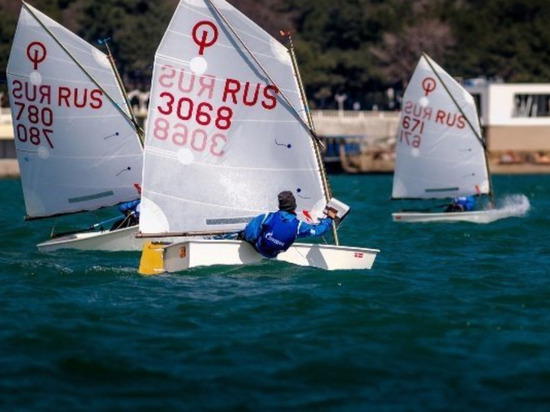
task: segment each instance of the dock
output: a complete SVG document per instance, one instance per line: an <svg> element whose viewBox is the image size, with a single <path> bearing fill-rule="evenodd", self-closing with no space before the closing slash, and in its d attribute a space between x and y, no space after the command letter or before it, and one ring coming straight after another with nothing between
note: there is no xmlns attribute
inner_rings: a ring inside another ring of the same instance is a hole
<svg viewBox="0 0 550 412"><path fill-rule="evenodd" d="M395 145L400 116L399 111L359 111L317 110L311 112L316 131L325 145L324 162L329 173L355 173L388 174L393 173L395 158ZM525 127L519 128L517 124L513 124L506 128L494 129L489 128L489 165L492 174L550 174L550 130L550 119L547 125L542 123L539 116L536 125L536 133L530 133L530 129ZM11 113L9 108L0 108L0 178L17 178L20 174L16 158L11 121ZM143 123L146 110L142 107L136 109ZM516 132L520 133L521 139L511 139L510 136ZM499 138L500 129L506 134Z"/></svg>

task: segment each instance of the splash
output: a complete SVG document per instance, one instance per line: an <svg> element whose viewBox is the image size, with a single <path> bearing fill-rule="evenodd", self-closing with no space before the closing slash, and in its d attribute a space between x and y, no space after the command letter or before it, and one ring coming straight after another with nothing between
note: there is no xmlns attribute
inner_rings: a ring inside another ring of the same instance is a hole
<svg viewBox="0 0 550 412"><path fill-rule="evenodd" d="M528 198L524 195L508 195L499 201L498 201L495 209L489 210L493 218L492 221L496 220L509 217L524 217L528 212L530 208L530 203Z"/></svg>

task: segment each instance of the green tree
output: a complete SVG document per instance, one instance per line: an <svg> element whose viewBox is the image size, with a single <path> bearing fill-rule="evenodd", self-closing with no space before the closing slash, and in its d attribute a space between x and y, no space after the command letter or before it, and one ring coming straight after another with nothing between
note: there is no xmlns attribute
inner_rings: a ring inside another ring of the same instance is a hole
<svg viewBox="0 0 550 412"><path fill-rule="evenodd" d="M99 2L95 0L84 0L82 11L79 34L91 43L98 45L98 41L108 39L112 51L120 71L128 87L134 87L147 88L151 74L155 51L163 35L165 29L175 8L172 1L164 0L152 2L145 0L103 0Z"/></svg>
<svg viewBox="0 0 550 412"><path fill-rule="evenodd" d="M300 10L300 14L295 16L294 21L295 41L297 53L307 93L314 107L335 106L334 95L344 93L349 96L347 102L359 100L366 84L376 83L375 67L369 57L369 44L377 38L368 28L377 23L370 18L372 7L367 0L321 0L314 2L307 0L288 0L288 10Z"/></svg>
<svg viewBox="0 0 550 412"><path fill-rule="evenodd" d="M426 52L454 76L499 78L509 82L547 82L550 76L550 2L546 0L430 0L263 0L228 0L241 11L279 40L279 30L291 31L302 76L313 107L336 107L334 96L339 93L347 93L346 105L360 100L365 108L383 102L385 89L403 87L409 79L422 52ZM99 48L98 40L108 37L118 66L128 87L148 88L155 51L179 0L33 0L32 5ZM0 80L5 78L5 70L21 4L20 0L0 0ZM5 91L5 84L0 86L0 91Z"/></svg>
<svg viewBox="0 0 550 412"><path fill-rule="evenodd" d="M0 86L0 92L5 94L7 90L5 83L6 79L6 70L9 54L16 28L17 22L22 5L21 1L17 0L0 0L0 79L2 83ZM82 0L37 0L33 2L32 6L70 30L75 31L78 27L77 19L81 12L79 8ZM3 100L2 104L8 103Z"/></svg>
<svg viewBox="0 0 550 412"><path fill-rule="evenodd" d="M17 18L17 14L14 10L10 10L9 5L0 2L0 16L2 16L0 23L0 66L1 70L0 77L0 93L6 96L7 89L5 85L6 79L6 75L5 71L7 66L8 59L15 30ZM7 103L6 98L3 98L1 104L4 107Z"/></svg>
<svg viewBox="0 0 550 412"><path fill-rule="evenodd" d="M508 82L547 82L550 76L550 2L543 0L532 0L528 2L520 0L489 0L481 3L469 0L464 8L459 10L454 19L454 29L459 40L459 46L450 60L464 76L483 76L502 79Z"/></svg>

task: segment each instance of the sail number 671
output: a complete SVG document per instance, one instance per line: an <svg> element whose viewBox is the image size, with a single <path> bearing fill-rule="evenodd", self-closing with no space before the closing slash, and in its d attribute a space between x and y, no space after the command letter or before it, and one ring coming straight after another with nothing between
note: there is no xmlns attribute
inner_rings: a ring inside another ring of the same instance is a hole
<svg viewBox="0 0 550 412"><path fill-rule="evenodd" d="M404 116L402 120L400 136L399 142L404 143L409 146L416 148L420 147L421 141L421 135L424 129L424 121L414 118L408 116Z"/></svg>

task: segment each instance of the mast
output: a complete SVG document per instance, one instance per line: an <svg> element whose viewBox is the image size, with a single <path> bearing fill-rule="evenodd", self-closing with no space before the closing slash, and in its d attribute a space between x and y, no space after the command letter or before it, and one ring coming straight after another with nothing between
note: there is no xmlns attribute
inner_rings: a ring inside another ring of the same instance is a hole
<svg viewBox="0 0 550 412"><path fill-rule="evenodd" d="M142 148L144 144L144 133L138 122L132 107L122 80L108 42L111 38L105 38L98 41L99 44L105 44L108 54L108 58L112 69L115 74L116 80L124 98L132 119L134 126L135 126Z"/></svg>
<svg viewBox="0 0 550 412"><path fill-rule="evenodd" d="M286 36L289 41L290 47L289 49L292 63L298 84L301 97L306 113L310 129L316 135L313 121L307 100L299 69L297 63L294 46L290 32L285 32L281 31L281 35ZM325 195L325 200L328 202L332 196L332 192L326 173L319 145L316 143L320 141L318 137L313 143L317 161L321 176ZM340 245L335 223L333 221L332 228L335 244Z"/></svg>

